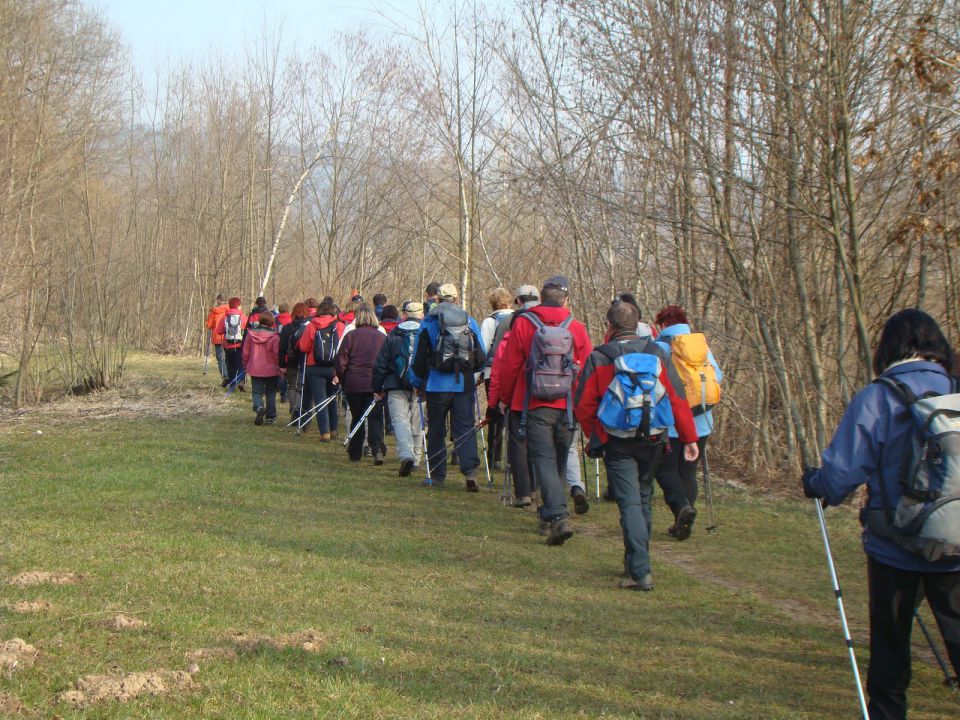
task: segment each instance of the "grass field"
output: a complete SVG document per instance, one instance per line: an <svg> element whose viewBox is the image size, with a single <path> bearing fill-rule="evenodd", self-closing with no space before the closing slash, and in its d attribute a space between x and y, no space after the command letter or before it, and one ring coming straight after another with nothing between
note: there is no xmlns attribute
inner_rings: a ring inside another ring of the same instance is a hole
<svg viewBox="0 0 960 720"><path fill-rule="evenodd" d="M128 363L128 389L37 413L0 415L0 643L19 637L37 651L0 670L0 698L9 712L65 718L857 718L856 698L813 509L807 502L760 497L726 484L716 488L719 534L708 536L700 525L687 543L667 539L668 514L657 497L652 551L656 590L645 595L616 589L623 551L615 506L594 502L588 515L574 518L577 535L561 548L545 547L532 513L501 506L496 491L469 496L451 481L445 491L420 489L415 478L398 478L393 454L383 468L349 465L340 444L320 445L315 429L300 439L277 427L254 427L247 394L223 400L212 374L202 377L197 360L136 356ZM864 566L854 514L843 509L828 514L838 566L862 667L866 668ZM919 643L911 699L914 718L956 718L960 705ZM14 585L3 581L30 570L74 574L71 584ZM16 612L11 606L24 601L49 602L42 612ZM157 691L120 702L96 694L134 694L140 686ZM147 672L111 686L102 677Z"/></svg>

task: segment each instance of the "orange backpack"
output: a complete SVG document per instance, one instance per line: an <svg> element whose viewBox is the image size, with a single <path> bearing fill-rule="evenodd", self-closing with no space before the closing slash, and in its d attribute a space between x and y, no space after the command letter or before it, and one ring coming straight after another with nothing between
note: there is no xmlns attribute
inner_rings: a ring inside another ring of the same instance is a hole
<svg viewBox="0 0 960 720"><path fill-rule="evenodd" d="M715 369L708 359L709 350L705 337L701 332L670 337L670 346L674 365L683 383L687 399L694 415L704 414L720 401L720 388Z"/></svg>

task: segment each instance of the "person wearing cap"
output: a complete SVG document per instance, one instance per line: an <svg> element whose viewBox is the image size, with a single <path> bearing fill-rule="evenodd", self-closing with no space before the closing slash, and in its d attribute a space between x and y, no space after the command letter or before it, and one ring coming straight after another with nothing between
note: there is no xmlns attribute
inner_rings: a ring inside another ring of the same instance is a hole
<svg viewBox="0 0 960 720"><path fill-rule="evenodd" d="M389 332L386 342L378 354L373 371L373 390L378 399L386 398L397 446L397 454L400 461L399 476L406 477L420 464L422 452L422 427L419 407L408 374L412 352L423 317L423 304L409 300L403 307L403 321Z"/></svg>
<svg viewBox="0 0 960 720"><path fill-rule="evenodd" d="M437 291L441 301L424 318L417 337L411 371L409 375L412 387L426 395L428 415L428 457L432 477L425 480L423 485L444 487L447 465L446 450L446 427L449 414L459 457L459 468L465 479L466 489L471 492L478 492L476 477L480 461L477 451L475 427L475 374L482 366L486 356L479 324L458 305L459 291L453 283L444 283ZM448 332L446 338L450 338L454 331L460 332L460 347L465 349L468 344L471 357L458 359L452 372L438 366L441 354L435 351L445 338L440 332L445 328Z"/></svg>
<svg viewBox="0 0 960 720"><path fill-rule="evenodd" d="M564 478L574 431L571 401L567 396L554 400L545 400L531 396L528 392L527 363L538 327L535 321L526 318L533 315L543 326L559 327L570 318L569 302L570 282L565 276L555 275L546 280L540 293L541 303L517 317L503 355L500 380L501 412L507 408L521 416L527 410L525 431L529 464L542 493L543 504L540 510L540 519L549 524L548 545L560 545L572 536L573 530L569 523ZM567 325L573 344L574 373L580 369L593 349L585 326L572 318Z"/></svg>

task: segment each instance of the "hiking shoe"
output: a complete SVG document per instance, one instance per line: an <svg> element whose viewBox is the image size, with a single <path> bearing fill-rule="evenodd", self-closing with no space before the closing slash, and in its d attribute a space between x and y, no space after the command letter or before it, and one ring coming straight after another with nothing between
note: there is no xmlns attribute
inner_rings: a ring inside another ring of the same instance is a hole
<svg viewBox="0 0 960 720"><path fill-rule="evenodd" d="M242 383L237 386L237 390L238 390L241 392L245 392L245 387L243 383Z"/></svg>
<svg viewBox="0 0 960 720"><path fill-rule="evenodd" d="M619 588L634 591L648 592L653 590L652 574L647 573L642 579L638 581L629 576L623 579L619 583Z"/></svg>
<svg viewBox="0 0 960 720"><path fill-rule="evenodd" d="M262 407L256 410L256 416L254 422L255 425L259 426L263 425L265 417L266 412L265 408Z"/></svg>
<svg viewBox="0 0 960 720"><path fill-rule="evenodd" d="M329 442L331 438L330 433L321 433L319 437L320 442Z"/></svg>
<svg viewBox="0 0 960 720"><path fill-rule="evenodd" d="M373 464L376 466L382 466L384 463L384 458L380 452L373 452Z"/></svg>
<svg viewBox="0 0 960 720"><path fill-rule="evenodd" d="M573 535L573 530L568 520L564 519L560 519L549 524L549 533L545 544L551 546L557 546L561 545Z"/></svg>
<svg viewBox="0 0 960 720"><path fill-rule="evenodd" d="M275 424L276 419L269 417L265 419L265 424L267 425L271 425Z"/></svg>
<svg viewBox="0 0 960 720"><path fill-rule="evenodd" d="M401 477L408 477L411 473L414 467L414 461L410 458L402 460L398 474Z"/></svg>
<svg viewBox="0 0 960 720"><path fill-rule="evenodd" d="M586 514L589 510L589 504L585 492L580 487L574 487L571 492L571 494L574 504L574 509L576 514Z"/></svg>
<svg viewBox="0 0 960 720"><path fill-rule="evenodd" d="M529 507L532 503L532 499L528 496L521 496L514 499L512 503L512 507L520 508L524 508Z"/></svg>
<svg viewBox="0 0 960 720"><path fill-rule="evenodd" d="M225 379L223 379L221 387L223 388L227 388L230 383L229 380Z"/></svg>
<svg viewBox="0 0 960 720"><path fill-rule="evenodd" d="M466 488L467 492L475 493L478 492L478 486L475 473L466 476L465 479Z"/></svg>
<svg viewBox="0 0 960 720"><path fill-rule="evenodd" d="M687 505L680 510L677 516L675 526L675 537L677 541L683 541L689 538L691 534L693 525L697 515L697 511L691 506Z"/></svg>
<svg viewBox="0 0 960 720"><path fill-rule="evenodd" d="M372 449L369 445L365 445L362 452L364 456L372 456L373 452L372 453Z"/></svg>

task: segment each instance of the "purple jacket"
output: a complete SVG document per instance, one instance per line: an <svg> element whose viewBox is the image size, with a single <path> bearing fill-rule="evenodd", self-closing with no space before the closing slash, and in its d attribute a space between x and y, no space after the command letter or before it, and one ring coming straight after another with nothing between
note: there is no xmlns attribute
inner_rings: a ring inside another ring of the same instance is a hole
<svg viewBox="0 0 960 720"><path fill-rule="evenodd" d="M368 393L373 391L373 370L377 357L387 338L378 328L363 326L351 331L344 336L335 360L335 370L344 393Z"/></svg>

